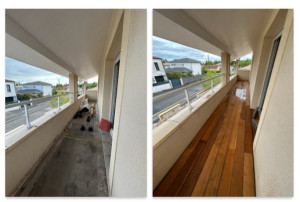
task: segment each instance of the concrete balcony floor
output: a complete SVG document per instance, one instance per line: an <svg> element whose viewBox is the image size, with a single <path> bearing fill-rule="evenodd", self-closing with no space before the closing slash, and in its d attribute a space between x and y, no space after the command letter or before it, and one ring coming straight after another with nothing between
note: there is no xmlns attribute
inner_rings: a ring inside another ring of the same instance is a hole
<svg viewBox="0 0 300 202"><path fill-rule="evenodd" d="M252 149L253 139L251 125L251 117L249 103L249 91L248 82L237 82L206 122L190 144L154 191L154 196L255 196L254 170L253 165L253 154Z"/></svg>
<svg viewBox="0 0 300 202"><path fill-rule="evenodd" d="M17 194L19 196L108 196L107 173L107 169L105 165L109 166L109 162L104 162L111 157L105 153L111 148L111 138L109 134L105 134L106 136L104 141L102 133L98 128L99 119L97 114L87 123L87 118L90 112L84 112L82 118L72 119L71 121L64 131L58 138L50 150L45 156ZM86 127L85 131L81 131L80 128L82 124ZM88 131L88 126L92 126L94 130L93 132Z"/></svg>

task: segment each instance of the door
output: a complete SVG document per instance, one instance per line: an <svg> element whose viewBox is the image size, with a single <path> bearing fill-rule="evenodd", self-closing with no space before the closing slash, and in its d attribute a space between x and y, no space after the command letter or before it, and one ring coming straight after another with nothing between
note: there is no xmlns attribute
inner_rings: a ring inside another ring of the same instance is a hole
<svg viewBox="0 0 300 202"><path fill-rule="evenodd" d="M274 40L272 49L266 74L263 87L261 96L258 107L257 107L252 116L252 124L256 130L256 128L263 108L263 106L265 99L271 76L277 53L281 38L281 31L275 38Z"/></svg>
<svg viewBox="0 0 300 202"><path fill-rule="evenodd" d="M112 124L112 130L114 126L115 110L116 105L117 91L118 84L119 68L120 62L119 55L115 61L114 69L113 80L112 98L111 101L110 121Z"/></svg>

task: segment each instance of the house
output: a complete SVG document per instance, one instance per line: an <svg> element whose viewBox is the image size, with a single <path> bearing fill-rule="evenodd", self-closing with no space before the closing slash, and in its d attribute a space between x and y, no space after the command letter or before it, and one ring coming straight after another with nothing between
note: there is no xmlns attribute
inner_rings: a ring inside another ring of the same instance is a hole
<svg viewBox="0 0 300 202"><path fill-rule="evenodd" d="M26 196L30 195L83 196L141 197L147 196L147 57L147 9L5 9L5 55L59 75L69 78L69 103L62 105L60 109L56 108L35 120L28 120L34 127L26 123L5 135L5 196L16 196L26 188L30 192L22 192ZM93 132L88 131L89 123L84 119L76 119L74 124L75 130L67 130L69 139L61 136L80 108L87 100L89 105L94 104L94 116L90 119L95 123ZM59 169L59 172L53 172L46 176L41 175L40 179L43 187L51 180L61 185L56 187L49 183L44 192L40 191L40 186L33 186L35 190L30 193L31 186L24 187L24 183L34 183L34 177L39 177L37 170L43 173L50 170L44 159L50 160L54 169ZM87 81L98 76L98 85L93 92L86 92ZM61 141L68 143L70 151L65 153L59 152L53 153ZM84 82L84 94L78 96L78 84ZM105 131L98 128L100 122L110 123ZM81 124L86 125L86 131L80 131ZM69 157L66 161L60 161L65 155Z"/></svg>
<svg viewBox="0 0 300 202"><path fill-rule="evenodd" d="M153 190L154 196L249 196L268 197L293 197L298 188L294 186L294 135L294 91L295 87L293 83L294 73L294 9L154 9L153 14L153 35L201 50L221 57L222 77L220 84L207 94L190 103L191 108L186 107L174 115L170 121L165 121L153 129ZM253 58L250 70L238 71L233 75L230 74L230 63L235 60L238 68L239 58L253 52Z"/></svg>
<svg viewBox="0 0 300 202"><path fill-rule="evenodd" d="M34 81L36 82L31 82L22 84L22 90L36 89L37 90L41 92L42 92L43 96L52 95L52 84L40 81ZM21 92L20 90L19 92ZM36 90L35 92L37 92Z"/></svg>
<svg viewBox="0 0 300 202"><path fill-rule="evenodd" d="M43 91L36 89L19 89L18 91L17 89L17 94L21 94L21 95L25 93L29 93L33 95L43 94Z"/></svg>
<svg viewBox="0 0 300 202"><path fill-rule="evenodd" d="M201 68L202 70L202 65L200 61L188 58L183 58L181 59L176 59L172 61L169 62L170 68L175 68L182 67L190 69L192 71L193 75L197 75L197 74L201 75L202 73Z"/></svg>
<svg viewBox="0 0 300 202"><path fill-rule="evenodd" d="M152 89L153 93L156 93L161 91L170 89L172 88L171 84L170 84L164 67L162 61L162 59L158 57L153 57L152 64L152 75L153 85Z"/></svg>
<svg viewBox="0 0 300 202"><path fill-rule="evenodd" d="M152 72L153 82L156 83L168 81L168 80L165 69L162 62L162 59L158 57L153 57L152 64Z"/></svg>
<svg viewBox="0 0 300 202"><path fill-rule="evenodd" d="M192 73L194 72L188 68L184 67L169 67L171 68L166 68L166 72L168 73L172 73L179 72L183 74Z"/></svg>
<svg viewBox="0 0 300 202"><path fill-rule="evenodd" d="M13 103L18 101L17 96L15 82L16 81L8 80L6 78L5 83L5 104Z"/></svg>
<svg viewBox="0 0 300 202"><path fill-rule="evenodd" d="M221 70L222 68L220 64L215 64L213 65L206 65L205 68L211 70Z"/></svg>

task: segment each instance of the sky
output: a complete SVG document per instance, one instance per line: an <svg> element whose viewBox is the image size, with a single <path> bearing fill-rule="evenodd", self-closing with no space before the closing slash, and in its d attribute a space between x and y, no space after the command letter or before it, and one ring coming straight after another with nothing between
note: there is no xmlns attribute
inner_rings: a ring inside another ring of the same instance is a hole
<svg viewBox="0 0 300 202"><path fill-rule="evenodd" d="M69 83L69 78L50 72L34 66L13 59L6 56L5 61L5 78L9 80L12 80L16 82L24 83L36 81L41 81L49 83L53 85L57 85L58 81L62 84ZM95 77L88 80L88 83L97 82L98 82L98 77Z"/></svg>
<svg viewBox="0 0 300 202"><path fill-rule="evenodd" d="M185 58L189 58L197 60L203 62L207 61L209 55L209 60L212 61L216 60L220 60L222 59L218 56L196 49L180 44L167 40L154 36L153 37L153 56L154 56L166 59L169 61L171 61L175 59ZM252 58L252 54L247 55L241 58L241 59Z"/></svg>

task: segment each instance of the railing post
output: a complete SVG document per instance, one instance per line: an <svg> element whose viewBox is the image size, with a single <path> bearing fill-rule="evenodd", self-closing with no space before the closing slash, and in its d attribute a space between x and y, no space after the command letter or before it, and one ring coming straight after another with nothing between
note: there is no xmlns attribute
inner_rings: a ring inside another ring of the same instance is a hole
<svg viewBox="0 0 300 202"><path fill-rule="evenodd" d="M192 110L192 107L190 103L189 96L187 90L188 89L185 89L185 93L187 102L188 104L189 110Z"/></svg>
<svg viewBox="0 0 300 202"><path fill-rule="evenodd" d="M58 95L58 110L60 110L60 99Z"/></svg>
<svg viewBox="0 0 300 202"><path fill-rule="evenodd" d="M213 78L211 81L211 88L212 92L214 92L213 87Z"/></svg>
<svg viewBox="0 0 300 202"><path fill-rule="evenodd" d="M29 120L29 115L27 107L27 104L24 104L25 115L26 123L26 127L29 129L32 127Z"/></svg>

